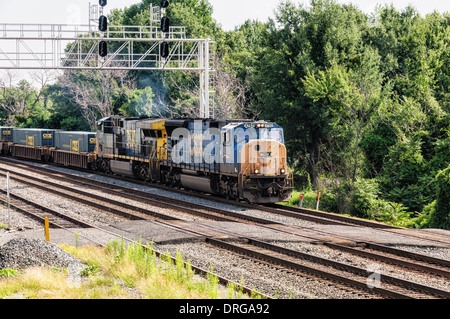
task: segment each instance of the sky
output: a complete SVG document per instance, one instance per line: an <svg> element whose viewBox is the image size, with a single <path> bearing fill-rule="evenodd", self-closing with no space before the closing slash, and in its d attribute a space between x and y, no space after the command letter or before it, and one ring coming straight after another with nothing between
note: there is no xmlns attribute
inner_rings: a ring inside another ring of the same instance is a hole
<svg viewBox="0 0 450 319"><path fill-rule="evenodd" d="M87 24L89 3L98 4L98 0L0 0L0 23L28 23L75 24ZM281 0L209 0L213 7L214 11L213 16L221 25L224 30L232 30L236 26L243 24L247 19L256 19L264 23L270 17L274 16L274 11ZM439 12L450 12L450 0L444 0L337 0L338 3L352 3L358 6L362 10L367 13L372 12L377 3L384 4L389 4L393 3L398 10L401 10L410 4L416 8L422 16L435 10ZM108 4L105 8L107 13L111 8L123 8L139 2L141 0L108 0ZM294 3L301 3L308 5L311 0L293 0Z"/></svg>

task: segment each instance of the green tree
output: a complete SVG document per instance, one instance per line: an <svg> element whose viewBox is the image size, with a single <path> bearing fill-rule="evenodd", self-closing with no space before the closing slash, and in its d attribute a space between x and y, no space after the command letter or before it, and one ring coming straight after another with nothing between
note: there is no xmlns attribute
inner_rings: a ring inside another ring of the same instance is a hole
<svg viewBox="0 0 450 319"><path fill-rule="evenodd" d="M123 104L120 108L120 111L126 116L131 116L135 117L144 116L152 116L152 102L154 95L151 87L146 87L145 89L139 90L135 90L131 95L128 102Z"/></svg>
<svg viewBox="0 0 450 319"><path fill-rule="evenodd" d="M317 76L313 73L309 73L307 77L303 80L305 87L306 95L311 98L314 102L321 101L324 108L327 108L332 116L333 135L342 139L336 138L336 144L344 143L336 147L341 150L353 148L353 160L351 165L348 165L350 152L346 151L340 151L344 156L333 163L333 167L346 168L347 172L341 172L340 177L348 178L355 182L360 163L359 158L359 145L365 129L369 122L371 115L380 103L380 95L381 91L380 80L380 76L375 72L371 74L368 69L363 72L355 68L356 72L351 73L344 67L334 64L332 67L323 71L319 71ZM342 130L345 126L346 130Z"/></svg>

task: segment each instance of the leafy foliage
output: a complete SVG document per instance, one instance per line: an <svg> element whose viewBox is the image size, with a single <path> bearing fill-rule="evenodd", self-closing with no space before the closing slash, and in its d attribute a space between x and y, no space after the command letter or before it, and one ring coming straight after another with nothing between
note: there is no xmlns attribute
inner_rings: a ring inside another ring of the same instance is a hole
<svg viewBox="0 0 450 319"><path fill-rule="evenodd" d="M5 268L7 269L0 269L0 279L2 276L6 278L9 277L16 275L18 272L17 270L13 269Z"/></svg>

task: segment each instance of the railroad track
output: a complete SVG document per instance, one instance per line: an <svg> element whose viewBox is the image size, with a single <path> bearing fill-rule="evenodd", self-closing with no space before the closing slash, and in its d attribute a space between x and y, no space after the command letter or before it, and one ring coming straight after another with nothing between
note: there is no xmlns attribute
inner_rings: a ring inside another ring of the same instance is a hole
<svg viewBox="0 0 450 319"><path fill-rule="evenodd" d="M164 196L149 193L116 185L112 185L107 183L93 180L88 178L66 174L49 169L43 169L20 163L12 162L11 165L19 168L23 168L38 174L45 174L61 181L100 190L103 192L133 200L141 203L145 203L159 207L168 208L204 218L221 221L245 221L263 225L273 230L284 232L302 237L308 237L294 233L296 229L305 230L305 227L288 226L287 229L278 223L266 219L258 218L199 204L183 201L177 204L171 202L171 200ZM91 193L54 183L16 172L15 175L33 180L39 182L39 184L28 181L22 179L21 181L35 187L39 187L44 191L48 185L54 187L46 190L50 192L58 194L79 202L83 202L88 205L96 207L105 211L119 215L132 220L145 219L145 218L132 213L125 213L124 209L141 212L148 216L152 216L164 220L180 220L180 219L166 214L162 214L153 210L147 210L140 207L125 204L121 201L105 200L105 198ZM397 256L406 255L407 258L411 258L433 264L439 263L444 267L449 267L450 263L443 261L439 261L424 255L418 255L372 243L366 242L361 242L359 244L377 251L387 251ZM110 204L108 210L98 202L105 202ZM362 255L365 253L359 253L355 248L351 252L356 255ZM85 196L93 198L93 200L83 199L79 196ZM323 232L325 236L332 237L333 234ZM70 192L75 192L75 195L70 196ZM64 192L59 191L58 188L63 188ZM351 251L348 247L346 251ZM10 161L6 164L10 165Z"/></svg>
<svg viewBox="0 0 450 319"><path fill-rule="evenodd" d="M245 243L237 244L233 244L215 239L209 238L205 241L209 244L250 257L260 262L268 262L271 266L276 265L280 266L284 269L289 269L302 274L311 274L341 284L345 284L368 293L379 295L383 297L405 299L417 299L439 298L450 299L450 292L428 286L386 275L382 275L382 284L383 288L379 285L370 286L367 281L368 276L367 270L319 257L274 245L265 242L247 238Z"/></svg>
<svg viewBox="0 0 450 319"><path fill-rule="evenodd" d="M283 205L275 204L270 206L278 211L281 210L292 212L294 214L299 214L316 215L325 218L338 219L336 220L347 221L352 220L351 224L364 227L373 228L389 233L394 233L399 236L409 237L413 236L417 238L426 239L446 244L450 243L450 236L436 233L432 234L425 234L422 232L417 236L410 234L404 234L401 232L403 228L382 223L379 222L366 220L330 213L314 210Z"/></svg>
<svg viewBox="0 0 450 319"><path fill-rule="evenodd" d="M113 195L122 197L157 207L171 209L178 212L183 212L193 216L219 221L240 222L249 222L260 225L265 225L271 229L296 235L301 231L304 238L306 232L311 232L307 227L290 225L286 226L272 220L257 217L245 214L194 203L179 199L176 204L172 198L154 194L150 194L146 192L98 181L83 177L66 174L47 168L39 168L29 165L8 160L7 164L19 168L26 169L37 174L43 174L64 182L95 189ZM60 193L57 188L63 188L68 192L76 192L72 197L73 200L77 200L93 207L99 201L104 201L103 197L94 195L62 185L48 182L49 185L52 185L55 193ZM136 210L148 215L163 219L171 219L178 220L179 218L173 217L151 210L144 210L139 207L131 206L127 205L122 202L113 201L109 201L111 213L119 214L125 209ZM345 237L329 231L321 230L315 230L314 232L320 234L322 239L327 238L338 238L345 239ZM280 209L274 208L262 207L263 209L271 211L273 209L277 211L277 215L286 213L288 217L296 216L297 212L284 212ZM428 240L433 240L441 244L448 245L450 238L439 238L433 237ZM132 213L122 213L126 217L130 219L141 219ZM378 231L388 232L395 231L390 228L378 228ZM408 235L395 232L399 236L412 237ZM94 200L88 200L84 198L87 196L94 197ZM15 174L24 177L30 177L25 174L20 173ZM67 197L69 194L60 194ZM341 225L349 225L346 222ZM102 206L97 205L100 210ZM41 185L41 187L46 187L46 185ZM322 213L330 215L336 214ZM378 226L379 223L373 223ZM423 239L422 234L420 239Z"/></svg>
<svg viewBox="0 0 450 319"><path fill-rule="evenodd" d="M71 217L66 214L61 213L32 201L14 194L10 194L10 198L9 203L11 208L43 224L47 217L49 220L50 227L66 229L77 228L95 228L113 235L122 240L135 243L136 241L124 237L123 234L111 232L100 228L92 224ZM218 278L219 282L225 285L231 284L238 289L249 295L253 294L254 290L241 284L233 282L233 281L217 274L191 264L190 267L198 274L203 275L206 279L209 275L213 275ZM158 257L171 258L175 264L175 258L165 253L149 247L141 243L137 243L145 249L153 251ZM0 189L0 201L7 206L8 202L6 191ZM265 299L270 299L270 297L261 293L258 294ZM107 246L100 243L96 243L105 247ZM185 268L187 263L183 262ZM183 231L189 233L189 231L185 230ZM171 226L167 224L164 226Z"/></svg>
<svg viewBox="0 0 450 319"><path fill-rule="evenodd" d="M74 180L61 173L52 171L51 174L51 178L56 178L62 181L81 184L87 187L93 187L107 193L128 198L132 197L136 200L143 200L148 199L152 203L156 205L167 205L167 198L159 198L160 201L156 202L152 199L149 199L149 194L124 188L117 185L111 185L100 182L95 182L89 179L78 177ZM44 180L21 173L15 172L12 177L17 179L16 175L19 176L18 181L22 183L23 182L31 186L39 188L66 197L73 196L70 198L79 202L80 200L79 196L89 196L95 200L86 200L86 205L96 204L99 209L100 207L99 201L105 201L103 197L83 191L75 190L75 195L69 195L70 192L74 191L73 188L50 182L48 179L44 181ZM395 264L406 264L405 268L415 268L419 271L427 271L431 273L439 273L439 276L448 276L448 272L446 266L448 270L448 264L445 263L441 264L441 270L435 271L433 269L430 265L425 265L422 267L418 267L410 262L408 266L406 261L400 261L395 257L390 257L389 262ZM204 205L183 203L182 205L171 205L172 209L183 209L185 212L190 210L196 212L193 214L198 214L199 210L185 207L188 206L195 207L199 209L208 209L211 207L205 207ZM166 215L153 212L150 213L143 211L148 216L162 220L177 220L177 218L171 217ZM324 242L323 244L333 248L348 252L350 248L345 246L339 247L329 242ZM146 218L128 213L124 216L129 219L148 219ZM414 297L411 293L408 295L403 295L400 293L391 293L391 297ZM265 221L257 220L252 221L269 227L274 226ZM108 208L103 208L103 210L115 213L118 213L122 209L116 209L116 211L110 207ZM127 209L131 211L136 210L143 212L141 208L134 206L128 206ZM367 255L367 252L363 253L357 249L353 249L353 254L358 255ZM210 243L216 239L213 239L204 234L204 238ZM438 260L429 260L424 262L426 264L441 262ZM372 252L372 258L379 260L380 258L378 254ZM372 250L376 249L381 250L380 246L375 249L376 245L371 245L370 248ZM251 238L247 238L248 241L253 243L258 241ZM419 259L425 260L427 256L418 255ZM41 169L36 169L37 173L43 174ZM415 296L421 298L426 296L420 294ZM370 243L362 243L367 248ZM214 208L217 214L220 210ZM110 203L115 201L109 200L105 200ZM62 187L65 191L58 191ZM230 221L231 219L225 219L224 220ZM48 174L51 172L46 172L44 173ZM172 223L170 227L174 227ZM392 251L391 254L395 254L395 250L394 253ZM365 277L367 277L367 273L365 273ZM179 229L184 231L186 229ZM26 169L30 169L27 166ZM34 179L34 182L30 181ZM120 203L117 203L120 207ZM203 211L201 214L205 214ZM45 188L50 186L50 188ZM399 252L404 253L404 251ZM25 167L20 165L18 166Z"/></svg>
<svg viewBox="0 0 450 319"><path fill-rule="evenodd" d="M389 234L395 233L396 235L410 238L427 239L442 244L448 245L450 240L450 236L438 234L424 234L423 232L417 235L405 234L401 232L402 228L375 221L365 220L338 214L325 212L309 209L293 207L278 204L264 205L258 205L225 199L219 196L181 189L175 189L164 185L144 182L131 178L121 176L95 172L96 175L112 178L132 183L161 189L169 192L182 194L197 198L221 203L238 207L242 209L261 210L275 215L284 216L300 220L304 220L319 224L330 225L355 226L361 226L381 230ZM183 201L183 206L204 209L210 211L215 208ZM151 196L167 202L167 197L155 195ZM54 173L55 171L47 168L43 168L43 172ZM99 183L104 185L107 183L99 182L94 183ZM236 218L243 218L242 214ZM261 223L261 221L254 220L257 223ZM225 210L219 210L222 214ZM136 193L136 191L132 190L130 191ZM276 225L276 222L271 223ZM80 171L84 170L74 169Z"/></svg>
<svg viewBox="0 0 450 319"><path fill-rule="evenodd" d="M2 158L1 161L6 161L6 164L19 168L25 169L38 174L43 174L65 182L78 184L82 186L92 187L112 195L119 195L126 198L134 200L138 200L157 207L172 208L179 211L183 211L204 218L226 221L249 221L258 224L270 224L274 225L278 223L271 220L255 217L231 211L185 201L179 199L176 204L173 199L163 196L149 193L133 189L98 181L83 177L63 173L47 168L38 168L29 164L20 163L7 159ZM447 246L450 240L450 236L436 234L428 235L422 233L419 235L414 235L401 233L402 228L386 225L381 223L357 219L335 214L279 205L275 207L258 206L241 203L231 202L233 205L237 205L243 208L253 209L257 209L276 214L294 218L305 219L303 216L308 215L307 220L313 221L324 224L328 224L352 226L357 225L371 228L375 228L381 231L389 233L394 233L398 236L418 238L422 240L425 238ZM222 202L231 203L225 199L195 194L194 196L199 196L200 198ZM321 231L326 236L337 236L329 232ZM215 211L217 218L210 213ZM151 187L159 187L154 185L152 183ZM312 215L318 214L317 218ZM303 227L296 227L302 229L306 229ZM207 212L207 215L201 212ZM334 221L335 218L340 221ZM299 212L303 212L302 216ZM331 222L329 218L333 219Z"/></svg>
<svg viewBox="0 0 450 319"><path fill-rule="evenodd" d="M316 223L329 225L360 226L378 229L388 233L394 233L398 236L419 238L421 240L425 238L438 243L448 245L450 240L450 236L435 234L424 234L422 231L419 235L406 234L402 233L401 228L374 221L364 220L337 214L302 208L293 207L276 204L268 206L256 205L228 200L209 194L205 194L184 190L170 188L163 185L146 183L133 179L125 177L106 174L95 172L95 174L107 177L156 188L209 200L239 207L243 209L261 210L275 215L279 215L301 220L305 220ZM170 203L175 209L177 204L173 203L173 199L154 194L149 198L147 193L102 182L69 174L64 174L49 168L37 167L30 164L20 163L11 159L2 157L0 161L8 165L26 169L39 174L48 173L54 178L69 182L67 176L75 182L85 185L100 187L103 191L113 193L114 190L135 195L147 197L147 202L153 201L152 205L166 207ZM180 201L178 209L185 207L200 210L205 210L209 212L215 211L220 215L226 215L224 221L228 221L232 220L237 221L247 220L260 224L276 224L276 222L263 220L256 217L247 217L243 214L235 214L234 212L184 201ZM208 218L207 215L203 215L199 217ZM327 233L328 236L333 234Z"/></svg>
<svg viewBox="0 0 450 319"><path fill-rule="evenodd" d="M141 215L150 216L164 220L180 220L180 218L158 212L157 210L146 209L136 205L127 204L126 202L106 198L102 196L94 194L90 192L56 183L15 171L10 178L20 183L39 188L41 190L70 199L77 202L91 206L109 213L115 214L131 220L142 220L147 219ZM247 216L229 211L226 211L208 207L212 212L208 213L192 208L168 202L166 198L157 199L149 197L149 193L139 194L130 191L125 192L113 189L105 183L103 186L95 185L96 189L107 193L151 205L173 209L173 210L208 219L232 222L246 220L258 223L271 223L273 222L255 217ZM0 168L0 176L6 176L6 170ZM73 183L73 180L61 177L57 179ZM206 207L202 206L203 210Z"/></svg>
<svg viewBox="0 0 450 319"><path fill-rule="evenodd" d="M80 220L69 216L65 214L61 213L32 201L14 194L10 194L10 206L14 209L35 220L44 224L45 218L48 218L49 220L50 227L61 228L90 228L91 225ZM6 191L0 189L0 200L4 205L8 205L8 201Z"/></svg>
<svg viewBox="0 0 450 319"><path fill-rule="evenodd" d="M365 242L360 244L356 247L350 247L330 242L322 243L322 244L330 248L349 253L353 255L358 256L376 261L381 261L385 263L401 267L409 270L413 270L419 273L424 273L438 278L442 277L450 281L450 261L436 258L430 256L422 255L377 244Z"/></svg>
<svg viewBox="0 0 450 319"><path fill-rule="evenodd" d="M223 198L209 194L203 194L186 190L172 188L158 184L149 184L135 179L119 176L95 172L95 174L128 182L162 189L173 193L174 192L207 200L211 200L229 205L231 204L241 208L265 211L274 214L312 222L321 224L350 226L353 225L364 226L379 228L391 228L394 227L380 223L365 221L340 215L328 213L320 214L315 214L308 210L302 211L292 211L288 209L266 206L249 204L241 202L227 200ZM20 167L41 174L46 173L51 175L55 178L60 178L64 179L63 174L49 168L37 167L30 164L20 163L11 159L2 157L0 161L5 164L20 168ZM82 183L115 189L116 186L77 176L76 178ZM200 205L187 202L182 203L188 207L202 209L206 209L213 212L214 208L204 205ZM167 197L160 196L151 194L153 198L162 200L167 202ZM219 210L219 214L223 214L225 210ZM130 190L130 192L137 194L136 191ZM243 218L242 214L236 218ZM83 172L83 170L75 169ZM231 217L232 214L227 214Z"/></svg>

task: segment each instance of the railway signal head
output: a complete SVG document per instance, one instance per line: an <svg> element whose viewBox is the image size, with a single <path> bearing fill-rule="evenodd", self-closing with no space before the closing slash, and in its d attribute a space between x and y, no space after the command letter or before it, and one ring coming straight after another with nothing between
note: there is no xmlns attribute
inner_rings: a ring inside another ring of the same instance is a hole
<svg viewBox="0 0 450 319"><path fill-rule="evenodd" d="M103 7L107 5L107 0L99 0L99 5Z"/></svg>
<svg viewBox="0 0 450 319"><path fill-rule="evenodd" d="M166 42L162 42L160 46L160 54L162 58L167 58L169 54L169 44Z"/></svg>
<svg viewBox="0 0 450 319"><path fill-rule="evenodd" d="M162 0L161 3L161 8L167 8L169 5L169 1L167 0Z"/></svg>
<svg viewBox="0 0 450 319"><path fill-rule="evenodd" d="M104 41L100 41L99 44L99 54L102 58L103 57L107 56L108 52L107 47L107 43Z"/></svg>
<svg viewBox="0 0 450 319"><path fill-rule="evenodd" d="M170 22L168 18L166 17L162 17L161 22L161 31L165 33L169 32Z"/></svg>
<svg viewBox="0 0 450 319"><path fill-rule="evenodd" d="M107 17L102 15L101 17L100 15L99 22L99 30L103 32L107 30L108 23L107 18Z"/></svg>

